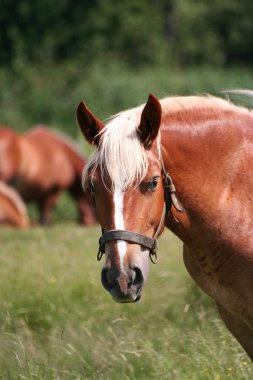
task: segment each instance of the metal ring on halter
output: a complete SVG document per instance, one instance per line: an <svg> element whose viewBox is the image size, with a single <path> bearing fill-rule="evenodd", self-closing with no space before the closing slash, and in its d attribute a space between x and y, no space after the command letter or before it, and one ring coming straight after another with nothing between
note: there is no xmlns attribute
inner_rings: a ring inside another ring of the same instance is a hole
<svg viewBox="0 0 253 380"><path fill-rule="evenodd" d="M154 264L158 263L157 262L157 253L152 251L150 251L149 254L150 261Z"/></svg>
<svg viewBox="0 0 253 380"><path fill-rule="evenodd" d="M100 261L101 260L104 253L101 249L101 247L99 247L97 255L97 261Z"/></svg>

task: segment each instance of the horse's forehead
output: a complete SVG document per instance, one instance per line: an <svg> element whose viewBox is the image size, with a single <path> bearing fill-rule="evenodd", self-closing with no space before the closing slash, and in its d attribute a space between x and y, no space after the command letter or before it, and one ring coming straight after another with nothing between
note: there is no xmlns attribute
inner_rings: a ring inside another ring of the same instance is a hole
<svg viewBox="0 0 253 380"><path fill-rule="evenodd" d="M100 179L102 185L108 189L117 191L118 193L123 187L125 193L139 185L138 178L134 178L130 184L125 188L124 187L125 182L127 180L127 176L123 169L124 167L124 162L117 162L114 168L114 173L113 179L110 175L106 167L106 166L97 165L89 168L88 172L88 176L95 180ZM148 163L147 168L143 176L142 181L150 177L155 171L157 175L161 165L158 158L153 155L149 154L147 157L147 161ZM117 182L113 182L115 177L117 178Z"/></svg>

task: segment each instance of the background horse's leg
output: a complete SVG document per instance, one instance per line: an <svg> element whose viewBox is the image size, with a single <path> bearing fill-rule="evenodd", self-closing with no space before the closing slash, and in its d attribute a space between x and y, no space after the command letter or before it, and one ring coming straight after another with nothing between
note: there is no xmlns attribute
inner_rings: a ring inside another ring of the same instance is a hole
<svg viewBox="0 0 253 380"><path fill-rule="evenodd" d="M79 223L85 225L94 225L97 221L95 210L95 208L92 204L92 201L87 200L89 199L84 199L84 197L77 199L76 201L79 213Z"/></svg>
<svg viewBox="0 0 253 380"><path fill-rule="evenodd" d="M217 305L219 313L225 324L228 329L241 345L247 353L253 362L253 330L251 329L245 324L231 314L221 306L218 303Z"/></svg>
<svg viewBox="0 0 253 380"><path fill-rule="evenodd" d="M57 189L49 193L38 201L39 217L39 223L43 225L49 225L52 223L52 219L51 215L53 207L54 207L58 200L62 192Z"/></svg>
<svg viewBox="0 0 253 380"><path fill-rule="evenodd" d="M97 221L95 206L93 201L91 195L85 193L81 186L80 182L78 179L68 190L68 192L75 202L79 213L78 218L79 223L85 225L93 225L98 222Z"/></svg>

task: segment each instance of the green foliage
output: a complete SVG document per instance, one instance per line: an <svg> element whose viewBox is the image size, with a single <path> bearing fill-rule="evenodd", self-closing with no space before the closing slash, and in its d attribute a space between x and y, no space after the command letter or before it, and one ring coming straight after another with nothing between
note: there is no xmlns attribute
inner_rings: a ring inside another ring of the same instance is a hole
<svg viewBox="0 0 253 380"><path fill-rule="evenodd" d="M131 305L115 303L102 287L100 281L101 263L96 262L97 240L100 233L99 228L84 228L69 224L62 224L51 228L35 228L25 231L0 230L1 251L0 256L1 279L0 288L0 378L6 380L20 379L67 380L106 380L163 379L174 380L251 380L253 373L249 359L225 328L218 317L212 301L193 284L183 266L181 243L167 231L160 239L159 258L157 265L150 267L150 277L144 289L142 301Z"/></svg>
<svg viewBox="0 0 253 380"><path fill-rule="evenodd" d="M57 0L52 3L51 1L10 0L4 1L3 12L1 12L0 20L4 32L0 40L0 47L3 54L1 58L2 64L11 64L13 68L20 60L41 62L60 61L64 59L74 58L88 65L97 60L101 61L108 56L125 61L134 66L149 63L158 62L165 50L163 46L161 14L153 1L149 0L119 2L115 0L101 1L90 1L76 0L73 4L72 0ZM150 25L152 25L152 33L150 33Z"/></svg>
<svg viewBox="0 0 253 380"><path fill-rule="evenodd" d="M42 65L54 62L60 63L67 60L79 62L89 68L96 62L105 63L109 60L123 62L132 68L136 68L160 64L164 62L173 62L182 65L202 64L229 65L239 62L246 64L252 63L253 57L252 46L253 42L252 25L253 4L251 0L181 0L129 0L125 1L109 0L105 1L97 0L90 1L86 0L57 0L53 2L49 0L2 0L0 18L1 29L0 40L0 64L12 68L15 72L17 65L23 62L36 62Z"/></svg>
<svg viewBox="0 0 253 380"><path fill-rule="evenodd" d="M176 59L185 66L192 64L201 64L206 63L214 65L224 65L228 66L237 62L251 63L253 59L252 44L253 46L252 20L253 4L251 0L244 0L240 1L236 0L180 0L176 2L175 23L175 37L173 42Z"/></svg>
<svg viewBox="0 0 253 380"><path fill-rule="evenodd" d="M136 106L146 101L149 93L153 93L160 97L171 95L202 93L209 93L220 96L220 90L235 88L253 88L252 70L243 67L226 69L221 68L203 67L190 68L182 70L176 67L164 66L158 66L154 68L144 68L137 71L132 70L116 61L109 61L106 66L98 63L89 68L75 63L64 63L52 66L28 65L21 65L14 74L5 69L0 70L0 81L1 85L0 102L1 123L7 123L18 131L24 131L33 125L42 123L61 130L77 139L83 143L76 121L75 110L81 99L85 100L92 111L101 119L105 119L113 114L125 109ZM85 147L87 154L91 151Z"/></svg>

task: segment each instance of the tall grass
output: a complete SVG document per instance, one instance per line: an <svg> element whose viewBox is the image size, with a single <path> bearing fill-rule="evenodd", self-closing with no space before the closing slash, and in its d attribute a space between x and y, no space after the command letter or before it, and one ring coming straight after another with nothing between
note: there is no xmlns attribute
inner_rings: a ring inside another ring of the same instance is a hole
<svg viewBox="0 0 253 380"><path fill-rule="evenodd" d="M57 380L82 379L118 380L135 379L156 379L160 378L177 380L252 379L253 371L249 360L236 341L227 331L218 317L213 303L193 284L185 270L182 262L181 243L167 231L160 240L159 257L158 264L151 267L150 276L141 301L135 304L116 304L102 288L100 281L101 263L96 262L97 239L100 233L99 228L82 228L67 223L46 229L36 228L26 231L0 230L1 251L0 256L1 279L0 288L1 320L0 341L0 379L53 379Z"/></svg>

